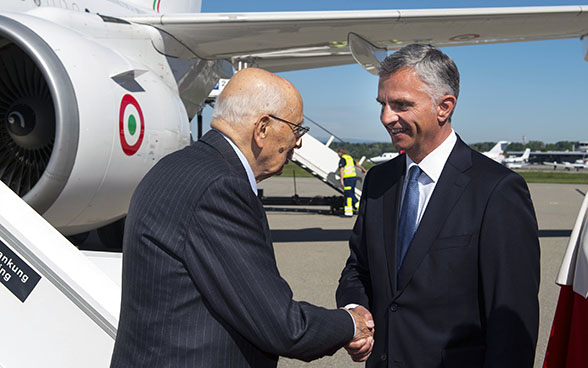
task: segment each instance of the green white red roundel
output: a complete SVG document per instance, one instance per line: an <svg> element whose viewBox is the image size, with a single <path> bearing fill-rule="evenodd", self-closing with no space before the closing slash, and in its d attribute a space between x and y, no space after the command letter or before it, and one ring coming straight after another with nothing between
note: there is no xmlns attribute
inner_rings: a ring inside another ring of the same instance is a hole
<svg viewBox="0 0 588 368"><path fill-rule="evenodd" d="M135 98L128 94L126 94L121 101L119 117L119 128L121 145L124 153L129 156L134 155L140 147L143 140L145 128L144 118L141 108Z"/></svg>

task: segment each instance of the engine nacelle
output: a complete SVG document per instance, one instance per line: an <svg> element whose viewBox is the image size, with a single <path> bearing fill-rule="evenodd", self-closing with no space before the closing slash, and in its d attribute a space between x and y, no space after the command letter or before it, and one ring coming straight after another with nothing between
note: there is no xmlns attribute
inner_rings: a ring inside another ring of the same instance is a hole
<svg viewBox="0 0 588 368"><path fill-rule="evenodd" d="M149 27L105 21L98 16L89 14L81 18L85 27L93 27L115 39L118 31L133 34L135 42L145 44L140 56L150 61L146 64L112 50L108 45L108 37L98 40L90 38L65 26L28 14L0 14L0 179L65 235L86 231L110 223L126 214L131 196L140 179L162 157L189 144L189 123L185 108L180 99L165 57L156 53L151 45ZM159 70L150 69L147 65L158 65Z"/></svg>

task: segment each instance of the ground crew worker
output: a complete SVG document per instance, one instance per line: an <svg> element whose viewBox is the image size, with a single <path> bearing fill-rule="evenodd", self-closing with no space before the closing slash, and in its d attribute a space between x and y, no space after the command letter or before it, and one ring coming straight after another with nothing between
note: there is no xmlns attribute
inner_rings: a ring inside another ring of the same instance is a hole
<svg viewBox="0 0 588 368"><path fill-rule="evenodd" d="M355 188L357 177L356 170L356 166L360 168L364 174L366 172L365 168L359 164L356 164L351 156L347 154L346 150L344 148L340 148L337 152L341 158L339 162L340 180L344 189L345 197L345 201L344 212L345 216L353 216L354 208L357 209L359 202L355 194Z"/></svg>

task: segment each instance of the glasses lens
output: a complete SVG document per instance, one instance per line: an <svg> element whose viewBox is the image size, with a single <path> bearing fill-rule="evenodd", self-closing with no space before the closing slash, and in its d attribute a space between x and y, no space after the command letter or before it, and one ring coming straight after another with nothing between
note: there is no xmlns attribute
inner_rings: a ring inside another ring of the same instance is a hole
<svg viewBox="0 0 588 368"><path fill-rule="evenodd" d="M306 121L302 121L299 125L296 126L295 131L296 138L300 138L301 137L306 133L308 132L309 128L310 127L304 126L305 122Z"/></svg>
<svg viewBox="0 0 588 368"><path fill-rule="evenodd" d="M288 124L291 128L297 139L301 137L307 132L308 132L310 128L302 125L304 125L304 120L303 122L299 124L295 124L283 119L277 117L272 115L268 115L272 118L284 123Z"/></svg>

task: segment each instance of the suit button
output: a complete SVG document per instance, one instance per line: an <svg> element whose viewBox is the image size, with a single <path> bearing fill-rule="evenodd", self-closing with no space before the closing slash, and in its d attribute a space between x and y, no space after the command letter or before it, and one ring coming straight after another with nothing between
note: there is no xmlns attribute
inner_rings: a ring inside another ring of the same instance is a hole
<svg viewBox="0 0 588 368"><path fill-rule="evenodd" d="M392 312L396 312L398 309L398 305L395 303L393 303L390 307L390 309Z"/></svg>
<svg viewBox="0 0 588 368"><path fill-rule="evenodd" d="M385 354L381 354L380 359L382 361L386 361L387 359L387 354L383 353Z"/></svg>

